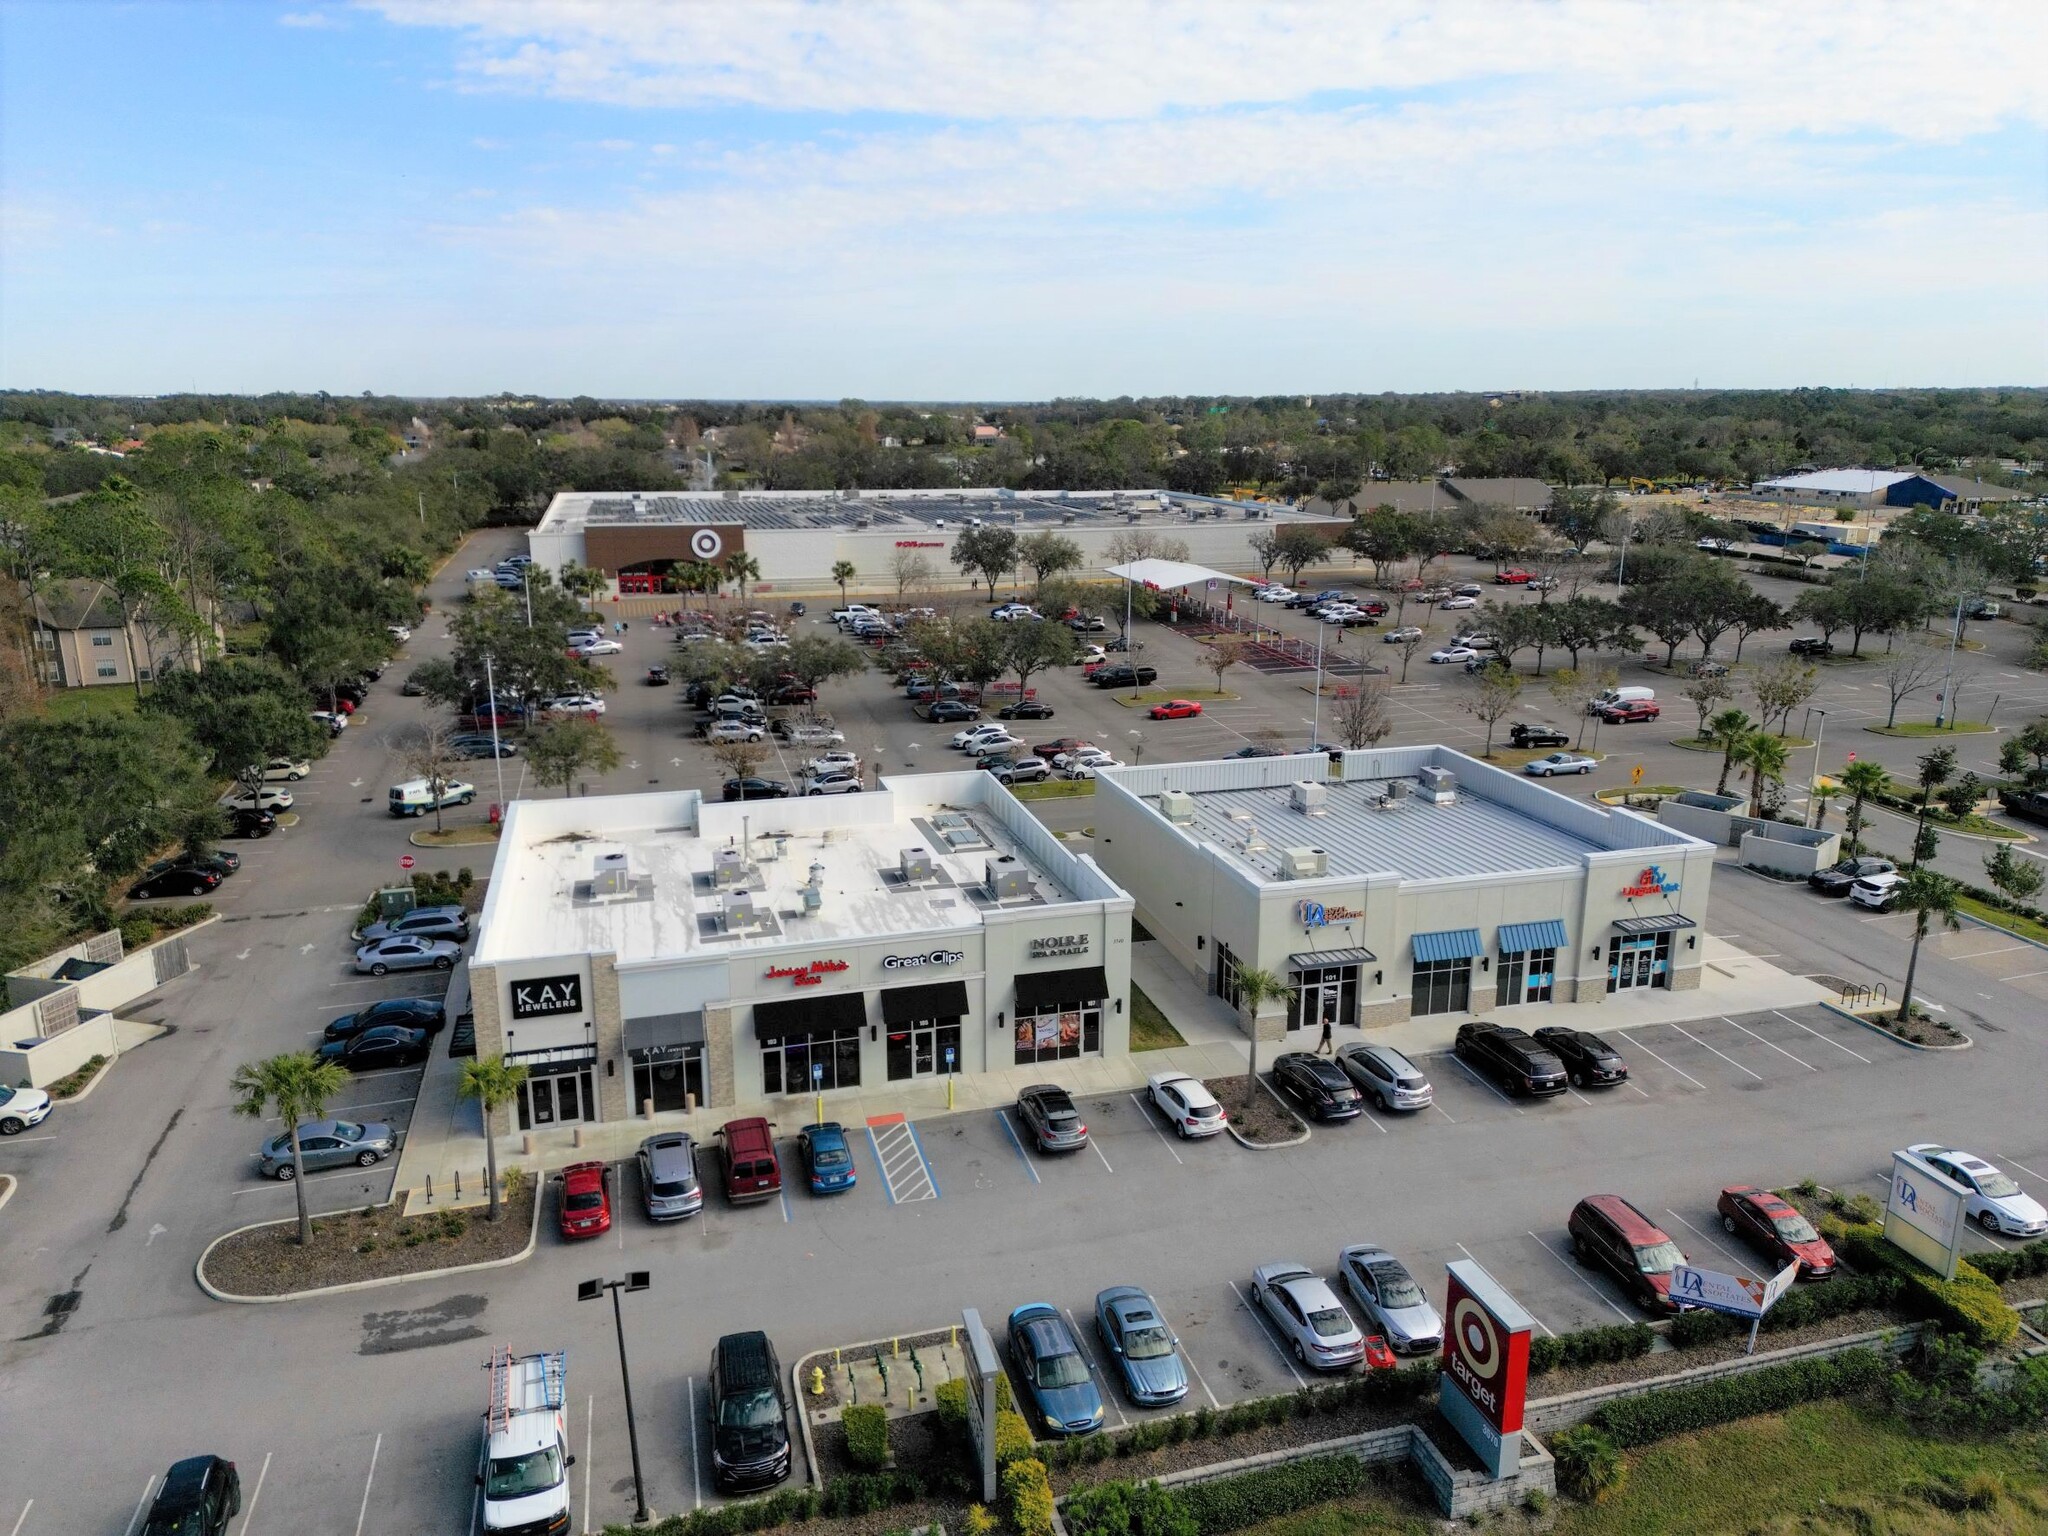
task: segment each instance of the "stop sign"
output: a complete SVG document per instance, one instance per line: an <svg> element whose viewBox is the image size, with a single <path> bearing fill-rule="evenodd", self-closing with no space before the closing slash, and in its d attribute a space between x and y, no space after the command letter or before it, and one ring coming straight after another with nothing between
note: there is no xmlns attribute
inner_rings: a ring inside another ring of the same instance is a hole
<svg viewBox="0 0 2048 1536"><path fill-rule="evenodd" d="M415 857L409 854L405 854L399 859L399 863L402 870L411 870L415 865Z"/></svg>

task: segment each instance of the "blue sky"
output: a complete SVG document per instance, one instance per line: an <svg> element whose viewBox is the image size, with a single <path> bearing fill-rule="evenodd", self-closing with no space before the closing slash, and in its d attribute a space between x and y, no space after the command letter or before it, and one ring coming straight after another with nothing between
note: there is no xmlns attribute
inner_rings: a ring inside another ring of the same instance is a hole
<svg viewBox="0 0 2048 1536"><path fill-rule="evenodd" d="M786 0L391 0L288 4L0 0L0 385L150 393L183 389L907 398L1529 387L2040 383L2048 371L2048 97L2037 87L2048 9L2018 4L1544 3L867 0L847 7Z"/></svg>

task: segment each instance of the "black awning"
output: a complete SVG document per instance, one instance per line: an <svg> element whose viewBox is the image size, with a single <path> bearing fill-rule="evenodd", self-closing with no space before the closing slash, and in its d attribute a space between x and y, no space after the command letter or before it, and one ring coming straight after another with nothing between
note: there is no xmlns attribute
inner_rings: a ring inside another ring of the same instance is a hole
<svg viewBox="0 0 2048 1536"><path fill-rule="evenodd" d="M753 1010L756 1040L776 1040L830 1033L842 1027L859 1027L867 1024L865 995L859 992L843 992L778 1001L755 1003Z"/></svg>
<svg viewBox="0 0 2048 1536"><path fill-rule="evenodd" d="M914 1021L964 1017L969 1011L968 991L963 981L954 980L943 982L884 990L880 995L883 1024L892 1027Z"/></svg>
<svg viewBox="0 0 2048 1536"><path fill-rule="evenodd" d="M1667 932L1693 928L1697 926L1693 919L1679 914L1666 914L1657 916L1635 917L1616 920L1614 927L1625 934L1638 934Z"/></svg>
<svg viewBox="0 0 2048 1536"><path fill-rule="evenodd" d="M596 1047L589 1045L575 1045L504 1052L504 1061L526 1066L531 1072L540 1075L594 1065L597 1058Z"/></svg>
<svg viewBox="0 0 2048 1536"><path fill-rule="evenodd" d="M1019 1014L1039 1013L1053 1009L1071 1009L1107 1000L1108 990L1105 968L1097 966L1045 972L1020 974L1016 978L1016 1009Z"/></svg>
<svg viewBox="0 0 2048 1536"><path fill-rule="evenodd" d="M1362 946L1328 951L1295 953L1288 957L1289 969L1296 971L1372 963L1377 959L1374 953Z"/></svg>
<svg viewBox="0 0 2048 1536"><path fill-rule="evenodd" d="M702 1010L625 1019L623 1032L625 1048L629 1051L665 1050L691 1044L703 1044L706 1038Z"/></svg>

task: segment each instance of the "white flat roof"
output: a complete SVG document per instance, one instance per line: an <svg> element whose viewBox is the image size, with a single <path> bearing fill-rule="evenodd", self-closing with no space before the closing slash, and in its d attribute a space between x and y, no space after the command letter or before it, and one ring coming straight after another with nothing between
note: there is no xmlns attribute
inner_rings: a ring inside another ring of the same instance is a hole
<svg viewBox="0 0 2048 1536"><path fill-rule="evenodd" d="M976 927L990 914L1031 912L1065 903L1125 897L1091 861L1069 853L985 772L956 772L891 777L876 793L727 804L707 801L696 791L513 803L501 837L474 959L483 963L579 953L610 952L621 966L822 942L842 942ZM990 861L1013 860L1029 877L1030 896L995 902L984 891ZM624 893L601 897L592 886L600 857L624 855ZM747 889L757 920L730 932L721 921L727 890ZM720 849L737 849L750 872L741 884L721 887L714 873ZM930 855L935 878L909 885L899 875L903 853L912 848ZM807 914L802 896L814 863L822 865L820 906Z"/></svg>
<svg viewBox="0 0 2048 1536"><path fill-rule="evenodd" d="M1860 495L1873 494L1916 476L1912 472L1859 469L1831 469L1788 476L1760 482L1756 488Z"/></svg>

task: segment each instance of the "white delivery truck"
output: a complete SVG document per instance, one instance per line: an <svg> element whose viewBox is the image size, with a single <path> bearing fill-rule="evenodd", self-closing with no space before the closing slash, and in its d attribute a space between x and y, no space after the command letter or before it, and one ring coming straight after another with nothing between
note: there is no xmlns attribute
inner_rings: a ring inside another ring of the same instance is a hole
<svg viewBox="0 0 2048 1536"><path fill-rule="evenodd" d="M500 1536L566 1536L571 1526L570 1468L575 1463L567 1448L565 1406L565 1351L515 1356L508 1346L498 1346L487 1363L490 1382L483 1449L476 1479L481 1498L481 1531Z"/></svg>

